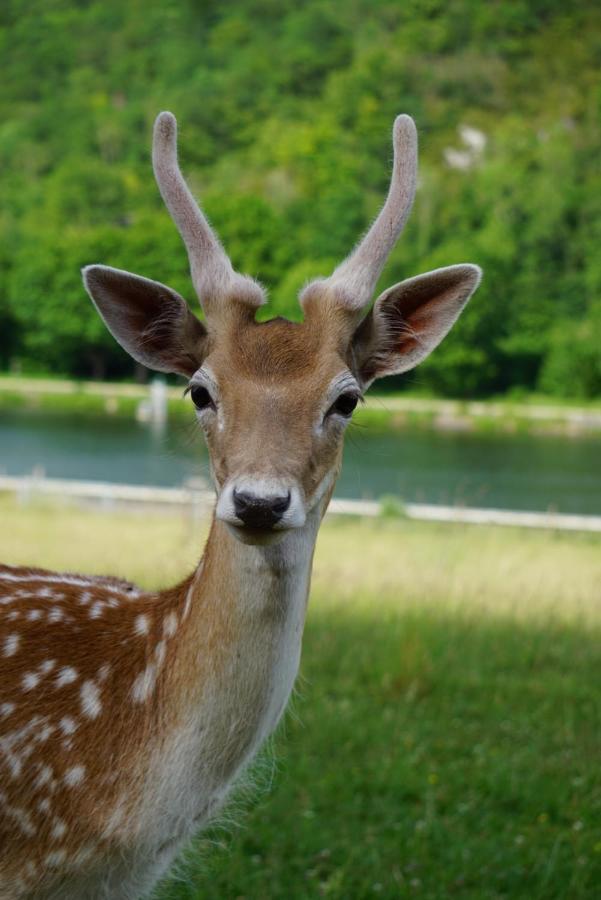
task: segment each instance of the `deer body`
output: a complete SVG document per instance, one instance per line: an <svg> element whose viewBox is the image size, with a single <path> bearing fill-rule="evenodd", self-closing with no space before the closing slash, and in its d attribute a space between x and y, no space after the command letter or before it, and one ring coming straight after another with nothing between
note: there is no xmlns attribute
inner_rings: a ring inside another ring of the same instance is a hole
<svg viewBox="0 0 601 900"><path fill-rule="evenodd" d="M260 285L235 271L183 180L177 163L175 119L163 112L155 125L153 161L160 190L188 249L192 278L207 317L202 325L179 295L161 283L105 266L84 269L85 287L113 335L136 360L150 367L183 375L208 446L217 501L205 552L196 571L176 587L150 594L117 579L66 575L0 566L0 900L134 900L147 895L188 838L221 808L234 781L281 719L297 675L316 536L340 468L344 430L361 395L376 377L413 368L445 336L479 282L479 269L469 265L454 266L406 280L384 292L367 315L363 314L385 260L407 217L415 192L416 136L412 120L401 115L394 126L395 161L390 191L383 210L357 248L329 277L310 284L300 296L305 321L298 324L279 319L257 324L254 313L265 297Z"/></svg>
<svg viewBox="0 0 601 900"><path fill-rule="evenodd" d="M317 511L305 525L275 546L247 546L235 540L223 525L215 521L198 571L177 588L155 595L85 579L30 574L23 569L0 570L0 604L13 613L9 632L3 634L3 650L18 647L10 658L23 670L21 684L37 684L18 693L0 684L2 795L8 829L0 839L18 865L0 868L0 898L139 898L147 882L152 884L190 836L220 809L236 776L279 722L297 675L314 544L321 512ZM74 657L71 641L82 645L82 656ZM61 624L60 642L52 627ZM90 884L90 872L103 877ZM28 662L19 661L19 645Z"/></svg>

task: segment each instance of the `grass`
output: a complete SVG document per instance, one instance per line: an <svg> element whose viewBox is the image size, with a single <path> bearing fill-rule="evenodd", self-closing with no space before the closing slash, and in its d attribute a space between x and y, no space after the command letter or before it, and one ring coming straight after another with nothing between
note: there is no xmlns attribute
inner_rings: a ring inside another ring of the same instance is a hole
<svg viewBox="0 0 601 900"><path fill-rule="evenodd" d="M327 521L320 533L299 690L273 750L257 768L255 789L233 806L237 826L217 828L198 840L180 876L156 895L161 900L357 898L594 898L601 883L601 540L600 536L423 524L400 519ZM0 559L122 574L152 585L169 583L194 563L205 530L182 516L102 514L70 509L20 508L0 498L0 544Z"/></svg>

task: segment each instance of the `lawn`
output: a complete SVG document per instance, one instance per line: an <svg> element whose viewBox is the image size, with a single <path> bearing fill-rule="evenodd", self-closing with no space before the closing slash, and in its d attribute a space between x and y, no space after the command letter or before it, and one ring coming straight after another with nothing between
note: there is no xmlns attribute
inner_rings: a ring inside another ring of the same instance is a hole
<svg viewBox="0 0 601 900"><path fill-rule="evenodd" d="M253 773L252 785L239 794L221 825L197 842L178 878L156 894L160 900L299 900L307 898L568 898L599 897L601 871L601 537L416 523L400 520L328 520L320 535L298 693L282 730ZM0 560L123 574L150 586L169 583L193 564L205 528L182 516L95 513L71 509L21 508L0 498Z"/></svg>

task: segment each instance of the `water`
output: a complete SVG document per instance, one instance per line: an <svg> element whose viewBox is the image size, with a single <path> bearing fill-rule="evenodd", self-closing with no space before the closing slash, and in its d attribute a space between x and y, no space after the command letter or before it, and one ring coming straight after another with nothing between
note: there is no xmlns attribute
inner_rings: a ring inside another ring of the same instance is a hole
<svg viewBox="0 0 601 900"><path fill-rule="evenodd" d="M580 438L407 430L385 435L370 434L369 429L351 425L347 436L343 471L336 490L337 497L378 498L391 493L407 501L581 513L601 515L601 435ZM42 466L48 477L169 486L179 485L186 479L200 475L208 478L207 457L201 435L195 424L170 423L165 434L157 434L149 426L128 420L35 413L0 413L0 472L12 475L28 475L35 466Z"/></svg>

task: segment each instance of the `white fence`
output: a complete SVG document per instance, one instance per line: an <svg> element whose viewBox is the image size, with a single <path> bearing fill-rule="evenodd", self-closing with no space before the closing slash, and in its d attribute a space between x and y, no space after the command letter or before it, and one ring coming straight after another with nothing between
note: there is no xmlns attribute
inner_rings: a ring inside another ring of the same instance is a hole
<svg viewBox="0 0 601 900"><path fill-rule="evenodd" d="M190 508L200 514L211 510L215 496L204 481L193 481L179 488L170 488L55 479L33 474L27 477L0 476L0 492L16 495L20 502L26 503L36 498L49 497L113 508L120 506L167 508ZM390 503L365 500L333 499L327 514L374 517L385 515L388 507L411 519L453 523L480 524L601 533L601 516L580 515L406 503Z"/></svg>

